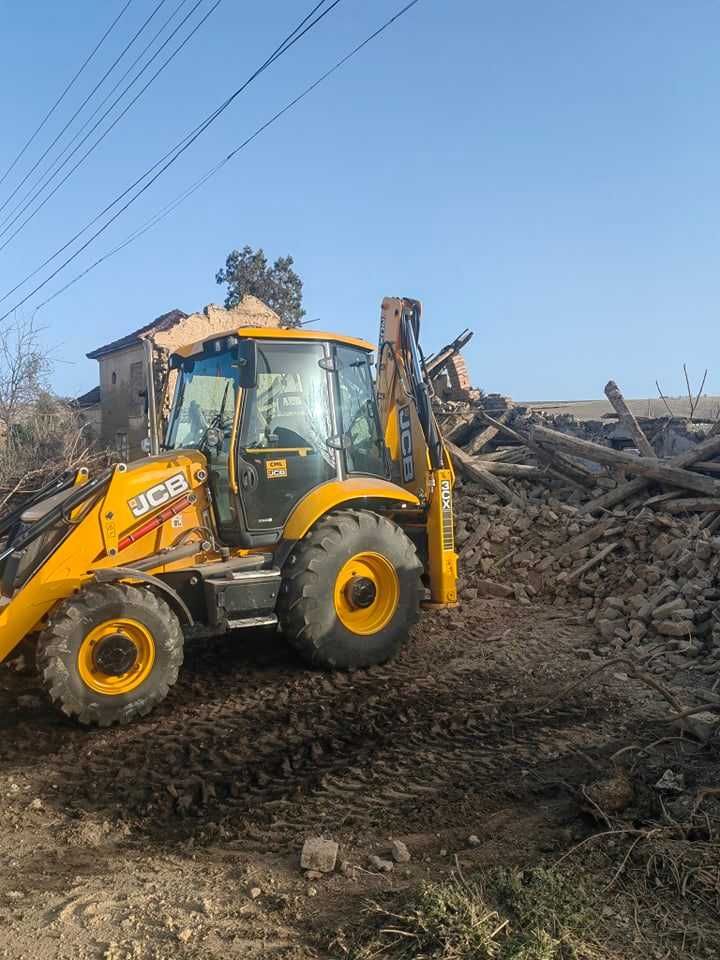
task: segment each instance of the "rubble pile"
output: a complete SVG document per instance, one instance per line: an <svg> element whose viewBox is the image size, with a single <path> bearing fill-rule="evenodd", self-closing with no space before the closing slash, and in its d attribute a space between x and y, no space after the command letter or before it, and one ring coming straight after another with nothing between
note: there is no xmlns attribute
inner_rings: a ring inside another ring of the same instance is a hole
<svg viewBox="0 0 720 960"><path fill-rule="evenodd" d="M537 598L574 607L579 617L596 625L598 653L612 656L629 648L660 675L690 668L711 674L720 669L720 425L663 418L639 422L629 412L617 385L610 381L605 391L616 412L616 420L580 421L566 415L549 416L514 405L509 398L481 395L436 400L436 410L458 474L456 493L457 549L460 556L460 600L466 604L485 597L511 597L525 605Z"/></svg>

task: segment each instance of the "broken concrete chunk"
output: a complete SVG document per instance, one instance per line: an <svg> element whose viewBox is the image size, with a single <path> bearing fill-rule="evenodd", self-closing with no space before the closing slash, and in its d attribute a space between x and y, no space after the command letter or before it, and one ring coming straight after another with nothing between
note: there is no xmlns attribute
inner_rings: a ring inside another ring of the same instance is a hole
<svg viewBox="0 0 720 960"><path fill-rule="evenodd" d="M492 543L502 543L506 541L510 535L510 531L507 526L500 524L495 524L489 529L488 537Z"/></svg>
<svg viewBox="0 0 720 960"><path fill-rule="evenodd" d="M604 619L608 620L617 621L624 619L624 614L622 610L615 607L610 607L603 610Z"/></svg>
<svg viewBox="0 0 720 960"><path fill-rule="evenodd" d="M513 595L513 591L511 587L491 580L477 580L475 583L479 597L486 597L507 598Z"/></svg>
<svg viewBox="0 0 720 960"><path fill-rule="evenodd" d="M720 731L720 714L709 711L704 711L674 722L675 726L689 733L705 744L713 739Z"/></svg>
<svg viewBox="0 0 720 960"><path fill-rule="evenodd" d="M706 541L698 541L696 544L696 554L702 561L708 561L712 558L713 550L711 544Z"/></svg>
<svg viewBox="0 0 720 960"><path fill-rule="evenodd" d="M342 860L339 868L342 875L349 879L355 880L356 876L356 868L354 864L347 860Z"/></svg>
<svg viewBox="0 0 720 960"><path fill-rule="evenodd" d="M411 855L408 848L405 843L399 840L393 840L391 844L391 853L393 860L397 863L408 863L411 859Z"/></svg>
<svg viewBox="0 0 720 960"><path fill-rule="evenodd" d="M615 596L608 596L604 602L606 607L616 609L622 613L625 608L625 602L623 598Z"/></svg>
<svg viewBox="0 0 720 960"><path fill-rule="evenodd" d="M692 632L693 623L689 621L675 621L668 620L653 624L658 633L665 636L680 637L688 637Z"/></svg>
<svg viewBox="0 0 720 960"><path fill-rule="evenodd" d="M659 791L670 792L683 792L685 789L685 780L682 772L675 772L667 768L655 785L655 789Z"/></svg>
<svg viewBox="0 0 720 960"><path fill-rule="evenodd" d="M327 873L332 872L335 867L338 851L338 845L335 841L314 837L306 840L301 851L300 865L302 869Z"/></svg>
<svg viewBox="0 0 720 960"><path fill-rule="evenodd" d="M670 615L674 611L682 608L685 606L685 602L682 597L678 597L670 601L662 604L656 607L652 612L653 618L656 619L661 620Z"/></svg>

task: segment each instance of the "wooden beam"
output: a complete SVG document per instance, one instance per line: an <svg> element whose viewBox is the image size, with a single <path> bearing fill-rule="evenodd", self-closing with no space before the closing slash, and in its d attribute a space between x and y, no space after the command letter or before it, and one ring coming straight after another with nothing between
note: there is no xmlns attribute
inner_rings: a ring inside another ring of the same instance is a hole
<svg viewBox="0 0 720 960"><path fill-rule="evenodd" d="M645 457L654 458L656 454L633 414L627 406L625 399L615 381L611 380L606 384L604 391L609 401L618 415L621 423L632 437L640 453Z"/></svg>
<svg viewBox="0 0 720 960"><path fill-rule="evenodd" d="M500 426L489 425L463 445L469 454L474 455L479 453L500 433ZM499 424L505 425L511 411L511 408L502 414L498 420Z"/></svg>
<svg viewBox="0 0 720 960"><path fill-rule="evenodd" d="M479 460L480 466L495 476L510 477L520 479L527 479L543 474L543 470L538 466L526 464Z"/></svg>
<svg viewBox="0 0 720 960"><path fill-rule="evenodd" d="M582 513L594 513L611 508L644 491L648 481L643 477L639 477L619 485L614 489L588 502L580 509ZM720 436L714 426L707 438L688 450L671 458L667 463L672 466L683 468L720 453Z"/></svg>
<svg viewBox="0 0 720 960"><path fill-rule="evenodd" d="M597 540L603 537L616 521L617 518L609 517L601 520L554 549L552 552L553 557L557 559L563 556L570 555L577 550L588 546Z"/></svg>
<svg viewBox="0 0 720 960"><path fill-rule="evenodd" d="M693 497L675 499L662 503L648 504L663 512L674 514L689 512L713 512L720 511L720 497Z"/></svg>
<svg viewBox="0 0 720 960"><path fill-rule="evenodd" d="M699 461L692 466L692 469L699 472L703 472L711 474L720 474L720 461Z"/></svg>
<svg viewBox="0 0 720 960"><path fill-rule="evenodd" d="M446 441L446 446L452 458L453 462L463 474L467 478L481 485L485 489L501 498L507 504L523 509L525 505L523 501L513 493L505 483L487 470L482 462L472 457L450 442Z"/></svg>
<svg viewBox="0 0 720 960"><path fill-rule="evenodd" d="M579 579L587 572L601 562L620 545L619 541L615 541L597 552L596 554L576 568L564 578L566 583L572 583Z"/></svg>
<svg viewBox="0 0 720 960"><path fill-rule="evenodd" d="M540 444L552 448L557 448L565 452L614 467L623 467L628 473L711 496L720 496L720 481L653 459L637 456L539 426L532 429L531 437Z"/></svg>
<svg viewBox="0 0 720 960"><path fill-rule="evenodd" d="M478 415L487 422L497 427L499 431L511 437L522 444L527 444L536 457L546 464L558 478L575 486L581 490L593 485L595 481L591 472L558 453L551 455L546 451L531 443L527 432L508 427L507 425L493 418L482 410Z"/></svg>

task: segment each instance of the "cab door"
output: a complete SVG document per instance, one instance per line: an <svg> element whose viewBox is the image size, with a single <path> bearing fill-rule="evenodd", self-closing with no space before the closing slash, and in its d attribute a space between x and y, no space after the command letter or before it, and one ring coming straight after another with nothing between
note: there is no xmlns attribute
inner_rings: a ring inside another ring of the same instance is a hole
<svg viewBox="0 0 720 960"><path fill-rule="evenodd" d="M322 343L303 341L264 341L260 338L257 342L256 387L243 392L237 450L237 478L245 528L250 533L281 531L291 510L302 497L315 487L337 476L337 453L327 442L334 434L328 347Z"/></svg>

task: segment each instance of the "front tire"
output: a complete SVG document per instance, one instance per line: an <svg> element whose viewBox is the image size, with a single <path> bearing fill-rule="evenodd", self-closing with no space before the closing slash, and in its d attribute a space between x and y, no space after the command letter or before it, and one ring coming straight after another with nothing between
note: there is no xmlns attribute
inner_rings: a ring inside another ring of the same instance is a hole
<svg viewBox="0 0 720 960"><path fill-rule="evenodd" d="M421 580L422 568L413 543L399 527L380 515L364 510L344 510L329 515L318 523L292 553L283 571L283 580L278 609L281 626L289 642L310 665L333 669L363 668L382 663L397 655L412 625L417 621L424 592Z"/></svg>
<svg viewBox="0 0 720 960"><path fill-rule="evenodd" d="M37 660L42 682L52 701L67 715L87 725L109 726L114 723L124 724L147 714L168 695L169 689L176 681L183 658L183 635L179 620L168 604L149 590L123 584L100 584L87 587L58 605L38 641Z"/></svg>

